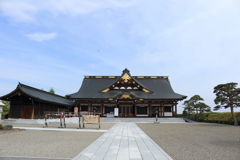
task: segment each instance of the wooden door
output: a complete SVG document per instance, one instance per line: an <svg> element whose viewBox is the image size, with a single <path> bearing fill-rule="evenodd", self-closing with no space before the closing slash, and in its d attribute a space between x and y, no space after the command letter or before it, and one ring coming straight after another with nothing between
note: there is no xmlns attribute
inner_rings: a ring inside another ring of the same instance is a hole
<svg viewBox="0 0 240 160"><path fill-rule="evenodd" d="M119 116L122 117L132 117L133 115L133 106L120 106L119 109Z"/></svg>
<svg viewBox="0 0 240 160"><path fill-rule="evenodd" d="M33 105L22 105L21 110L21 118L26 119L33 119L34 114L34 110Z"/></svg>

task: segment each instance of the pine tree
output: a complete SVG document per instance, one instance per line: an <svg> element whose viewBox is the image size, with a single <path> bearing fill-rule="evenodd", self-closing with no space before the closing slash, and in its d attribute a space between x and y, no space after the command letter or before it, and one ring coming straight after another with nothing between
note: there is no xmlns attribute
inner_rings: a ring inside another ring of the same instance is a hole
<svg viewBox="0 0 240 160"><path fill-rule="evenodd" d="M238 121L237 123L236 117L234 113L234 107L240 107L240 88L236 88L236 87L238 84L239 83L230 82L232 83L220 84L214 87L214 92L212 93L215 93L216 97L214 100L214 101L217 106L214 107L214 110L218 110L222 108L223 106L226 110L226 108L230 108L232 116L234 121L234 125L237 126L238 126Z"/></svg>

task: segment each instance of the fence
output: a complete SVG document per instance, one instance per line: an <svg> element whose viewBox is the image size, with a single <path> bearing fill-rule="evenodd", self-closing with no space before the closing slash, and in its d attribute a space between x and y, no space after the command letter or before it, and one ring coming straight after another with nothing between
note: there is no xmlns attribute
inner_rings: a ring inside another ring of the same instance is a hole
<svg viewBox="0 0 240 160"><path fill-rule="evenodd" d="M79 113L73 112L61 112L45 111L45 122L43 128L48 127L48 123L50 120L51 119L59 119L60 125L58 128L66 128L66 118L77 117L78 119L78 129L81 129L81 121L82 123L83 128L85 128L85 124L96 124L98 125L98 129L100 129L100 116L98 115L93 115L93 112L85 112L87 111L81 112L77 112ZM82 122L81 120L82 118Z"/></svg>

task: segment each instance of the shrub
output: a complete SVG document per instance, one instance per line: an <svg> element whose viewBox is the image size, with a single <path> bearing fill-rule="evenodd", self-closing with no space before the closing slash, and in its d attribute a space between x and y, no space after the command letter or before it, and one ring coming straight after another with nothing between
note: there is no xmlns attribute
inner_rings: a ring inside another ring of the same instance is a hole
<svg viewBox="0 0 240 160"><path fill-rule="evenodd" d="M232 124L233 126L234 122L231 114L230 112L219 113L217 112L214 112L210 113L202 113L199 117L199 121L202 122L219 123L228 124ZM236 112L235 114L238 122L240 125L240 112ZM188 118L196 120L197 119L196 114L190 114Z"/></svg>

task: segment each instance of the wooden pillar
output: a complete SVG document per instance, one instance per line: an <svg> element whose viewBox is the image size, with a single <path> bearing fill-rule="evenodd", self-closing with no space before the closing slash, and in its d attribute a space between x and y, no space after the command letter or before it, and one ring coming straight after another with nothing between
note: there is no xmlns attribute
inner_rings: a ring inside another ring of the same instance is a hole
<svg viewBox="0 0 240 160"><path fill-rule="evenodd" d="M81 103L77 101L77 104L79 108L79 112L81 112Z"/></svg>
<svg viewBox="0 0 240 160"><path fill-rule="evenodd" d="M38 119L40 119L40 110L41 108L40 103L38 103Z"/></svg>
<svg viewBox="0 0 240 160"><path fill-rule="evenodd" d="M10 109L8 118L11 118L12 111L12 107L11 102L10 100Z"/></svg>
<svg viewBox="0 0 240 160"><path fill-rule="evenodd" d="M32 112L31 119L34 119L35 112L34 114L35 111L35 107L36 109L35 104L32 104Z"/></svg>
<svg viewBox="0 0 240 160"><path fill-rule="evenodd" d="M134 105L134 116L138 115L137 114L137 107L135 103Z"/></svg>
<svg viewBox="0 0 240 160"><path fill-rule="evenodd" d="M44 103L40 103L43 105L43 114L42 112L43 115L43 119L45 116L45 107Z"/></svg>
<svg viewBox="0 0 240 160"><path fill-rule="evenodd" d="M161 117L162 117L162 106L160 102L159 103L159 107L158 105L159 112L158 116ZM154 107L154 109L155 109L155 108Z"/></svg>
<svg viewBox="0 0 240 160"><path fill-rule="evenodd" d="M101 116L103 116L103 104L101 102L100 109Z"/></svg>
<svg viewBox="0 0 240 160"><path fill-rule="evenodd" d="M88 111L90 114L91 108L89 107L91 107L89 102L88 104Z"/></svg>
<svg viewBox="0 0 240 160"><path fill-rule="evenodd" d="M177 117L177 104L179 103L175 103L175 117Z"/></svg>
<svg viewBox="0 0 240 160"><path fill-rule="evenodd" d="M22 99L20 97L21 102L19 103L21 104L20 107L20 117L18 118L22 118L22 108L23 110L22 103Z"/></svg>
<svg viewBox="0 0 240 160"><path fill-rule="evenodd" d="M152 104L149 104L149 116L152 116Z"/></svg>
<svg viewBox="0 0 240 160"><path fill-rule="evenodd" d="M162 114L163 118L165 115L164 111L165 113L164 108L164 103L160 104L162 105Z"/></svg>

